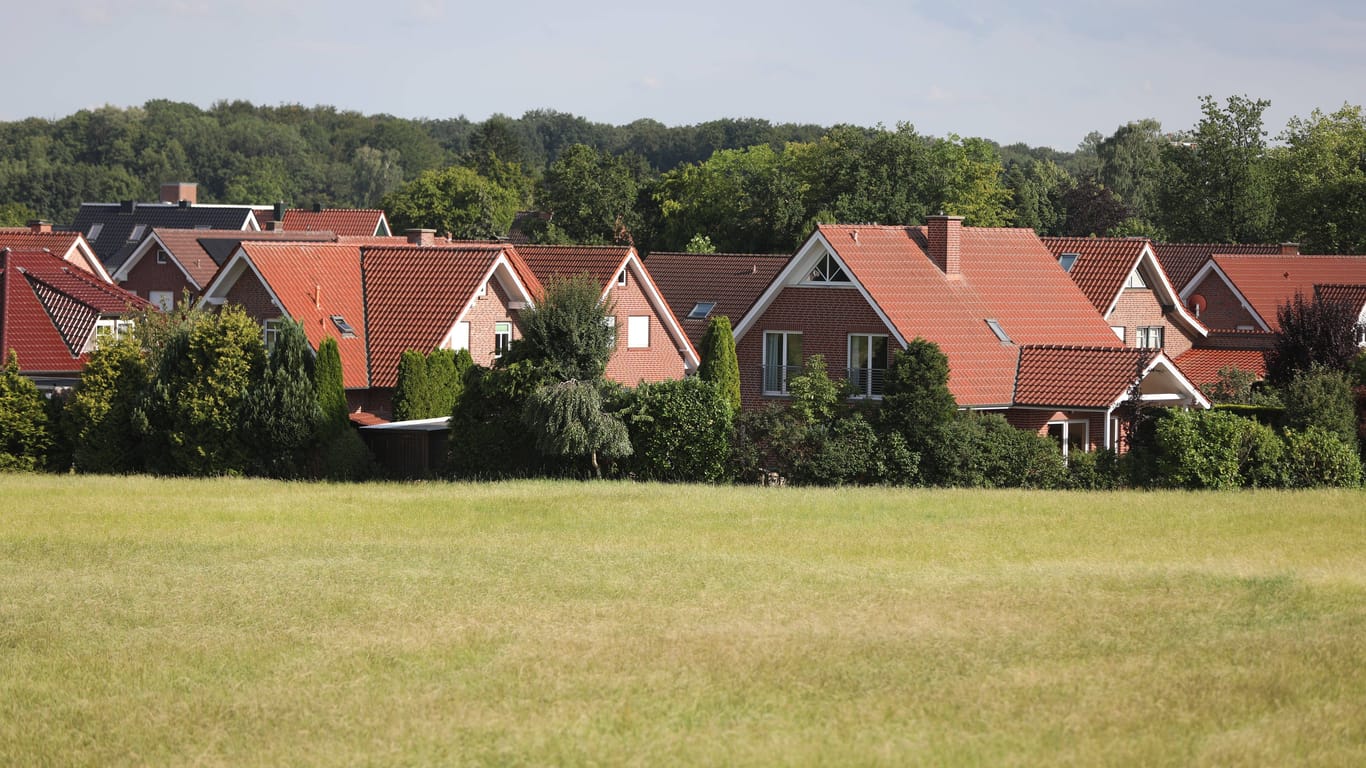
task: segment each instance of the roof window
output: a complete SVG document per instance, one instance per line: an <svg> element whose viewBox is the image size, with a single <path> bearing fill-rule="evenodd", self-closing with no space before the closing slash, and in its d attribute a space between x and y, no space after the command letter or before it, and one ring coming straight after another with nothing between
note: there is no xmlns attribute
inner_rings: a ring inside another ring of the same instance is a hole
<svg viewBox="0 0 1366 768"><path fill-rule="evenodd" d="M1079 256L1077 253L1064 253L1060 255L1058 260L1060 265L1064 272L1070 272Z"/></svg>
<svg viewBox="0 0 1366 768"><path fill-rule="evenodd" d="M341 333L342 338L355 338L356 334L354 328L340 315L331 315L330 319Z"/></svg>
<svg viewBox="0 0 1366 768"><path fill-rule="evenodd" d="M87 235L87 239L90 243L96 241L103 228L103 223L93 223Z"/></svg>
<svg viewBox="0 0 1366 768"><path fill-rule="evenodd" d="M138 224L140 225L135 225L130 234L129 239L130 242L134 242L140 240L146 230L146 225Z"/></svg>
<svg viewBox="0 0 1366 768"><path fill-rule="evenodd" d="M708 317L715 306L715 302L697 302L686 318L691 319L704 319Z"/></svg>
<svg viewBox="0 0 1366 768"><path fill-rule="evenodd" d="M988 318L984 320L990 329L1000 342L1007 344L1013 343L996 319Z"/></svg>

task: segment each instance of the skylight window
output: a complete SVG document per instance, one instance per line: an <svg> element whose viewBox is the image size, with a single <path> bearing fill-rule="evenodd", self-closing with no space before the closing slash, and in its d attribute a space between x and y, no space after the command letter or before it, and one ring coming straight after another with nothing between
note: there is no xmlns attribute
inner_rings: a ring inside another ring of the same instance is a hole
<svg viewBox="0 0 1366 768"><path fill-rule="evenodd" d="M715 306L715 302L697 302L688 315L688 319L704 319L708 317Z"/></svg>
<svg viewBox="0 0 1366 768"><path fill-rule="evenodd" d="M1064 271L1070 273L1070 272L1079 256L1077 253L1064 253L1060 255L1058 260L1061 267Z"/></svg>
<svg viewBox="0 0 1366 768"><path fill-rule="evenodd" d="M134 227L130 234L129 239L130 242L134 242L140 240L146 229L146 225L139 224Z"/></svg>
<svg viewBox="0 0 1366 768"><path fill-rule="evenodd" d="M356 334L354 328L340 315L333 315L329 317L341 334L342 338L355 338Z"/></svg>
<svg viewBox="0 0 1366 768"><path fill-rule="evenodd" d="M807 282L818 283L849 283L850 279L831 254L826 253L808 275Z"/></svg>
<svg viewBox="0 0 1366 768"><path fill-rule="evenodd" d="M1005 332L997 320L989 318L984 321L1001 343L1007 344L1012 343L1010 338Z"/></svg>
<svg viewBox="0 0 1366 768"><path fill-rule="evenodd" d="M87 239L90 243L96 241L103 228L103 223L93 223L87 235Z"/></svg>

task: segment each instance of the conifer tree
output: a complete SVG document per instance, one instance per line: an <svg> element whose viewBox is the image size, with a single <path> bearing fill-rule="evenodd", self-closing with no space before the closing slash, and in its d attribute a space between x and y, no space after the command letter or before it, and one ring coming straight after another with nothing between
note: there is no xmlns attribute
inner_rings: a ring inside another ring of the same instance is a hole
<svg viewBox="0 0 1366 768"><path fill-rule="evenodd" d="M284 322L281 327L261 379L251 392L246 409L245 421L254 455L253 469L256 473L279 478L296 478L306 473L309 453L316 440L321 414L314 381L314 361L302 327L295 322Z"/></svg>
<svg viewBox="0 0 1366 768"><path fill-rule="evenodd" d="M52 439L48 426L49 422L43 397L33 382L20 374L16 353L10 349L8 360L0 371L0 469L36 469L42 466Z"/></svg>
<svg viewBox="0 0 1366 768"><path fill-rule="evenodd" d="M732 413L739 414L741 407L741 395L738 363L733 334L729 318L724 316L712 317L701 341L700 355L701 359L698 375L701 379L713 382L719 392L731 405Z"/></svg>
<svg viewBox="0 0 1366 768"><path fill-rule="evenodd" d="M403 353L399 363L392 405L393 420L398 421L426 418L431 409L431 390L427 373L427 359L422 353L410 349Z"/></svg>

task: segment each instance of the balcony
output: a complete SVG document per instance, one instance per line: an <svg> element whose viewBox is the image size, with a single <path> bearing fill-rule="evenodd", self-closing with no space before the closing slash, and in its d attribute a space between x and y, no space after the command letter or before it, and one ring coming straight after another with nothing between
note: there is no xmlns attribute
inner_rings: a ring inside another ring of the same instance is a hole
<svg viewBox="0 0 1366 768"><path fill-rule="evenodd" d="M878 398L882 397L886 374L886 368L852 368L847 370L847 378L854 397L869 397Z"/></svg>
<svg viewBox="0 0 1366 768"><path fill-rule="evenodd" d="M803 369L799 366L766 365L761 367L762 371L763 391L764 395L787 395L787 384L790 379L801 374Z"/></svg>

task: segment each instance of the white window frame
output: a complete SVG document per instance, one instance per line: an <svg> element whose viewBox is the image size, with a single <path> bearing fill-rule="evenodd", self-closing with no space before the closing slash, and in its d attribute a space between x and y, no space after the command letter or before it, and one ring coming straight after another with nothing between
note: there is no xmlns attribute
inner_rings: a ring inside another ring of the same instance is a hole
<svg viewBox="0 0 1366 768"><path fill-rule="evenodd" d="M617 276L616 281L616 286L626 286L628 282L627 273L627 269L623 268Z"/></svg>
<svg viewBox="0 0 1366 768"><path fill-rule="evenodd" d="M847 365L846 370L852 386L853 372L856 367L854 357L854 344L856 339L862 339L866 341L868 348L868 363L866 367L867 375L862 391L856 391L852 397L859 398L882 399L882 395L871 391L874 387L874 379L873 372L878 369L873 367L873 355L872 350L873 340L879 338L883 340L885 354L887 358L886 363L881 369L885 380L887 367L890 363L891 350L889 345L890 341L888 334L861 333L852 333L847 335Z"/></svg>
<svg viewBox="0 0 1366 768"><path fill-rule="evenodd" d="M170 312L174 309L175 295L173 291L148 291L148 300L159 308L164 312Z"/></svg>
<svg viewBox="0 0 1366 768"><path fill-rule="evenodd" d="M97 345L106 340L116 341L131 333L134 327L134 321L117 318L102 318L97 320L95 330L95 339Z"/></svg>
<svg viewBox="0 0 1366 768"><path fill-rule="evenodd" d="M512 325L511 321L499 321L494 323L494 350L493 357L496 359L501 357L508 349L512 340ZM504 340L500 345L500 339Z"/></svg>
<svg viewBox="0 0 1366 768"><path fill-rule="evenodd" d="M776 330L774 331L765 331L763 335L763 345L761 349L761 361L762 365L761 386L764 395L771 395L784 396L788 394L787 388L788 378L787 368L800 367L801 361L797 361L797 366L792 365L789 349L790 337L795 336L800 338L804 335L799 331L790 331ZM782 360L777 362L768 360L769 336L782 336ZM783 373L779 380L779 389L775 390L770 389L766 386L768 382L767 370L770 365L780 365L783 369Z"/></svg>
<svg viewBox="0 0 1366 768"><path fill-rule="evenodd" d="M1127 343L1126 338L1126 326L1119 325L1117 326L1110 326L1111 329L1122 343Z"/></svg>
<svg viewBox="0 0 1366 768"><path fill-rule="evenodd" d="M1136 268L1127 276L1124 286L1127 290L1129 288L1144 289L1149 287L1138 269Z"/></svg>
<svg viewBox="0 0 1366 768"><path fill-rule="evenodd" d="M132 229L129 236L129 242L134 242L139 241L146 231L148 225L141 224L137 224Z"/></svg>
<svg viewBox="0 0 1366 768"><path fill-rule="evenodd" d="M101 233L103 228L103 223L93 223L90 228L89 232L86 236L86 240L91 243L95 242Z"/></svg>
<svg viewBox="0 0 1366 768"><path fill-rule="evenodd" d="M262 323L262 338L263 344L267 352L272 351L278 339L282 322L282 318L266 319Z"/></svg>
<svg viewBox="0 0 1366 768"><path fill-rule="evenodd" d="M852 286L852 282L847 272L831 253L825 251L808 272L806 278L803 282L807 284Z"/></svg>
<svg viewBox="0 0 1366 768"><path fill-rule="evenodd" d="M650 318L647 314L642 316L628 316L628 330L627 349L641 349L648 348L650 344Z"/></svg>
<svg viewBox="0 0 1366 768"><path fill-rule="evenodd" d="M1061 444L1062 454L1065 460L1069 455L1071 441L1070 435L1074 425L1081 425L1082 433L1081 446L1083 452L1090 452L1089 427L1089 419L1065 419L1063 420L1051 420L1047 422L1047 426L1061 425Z"/></svg>
<svg viewBox="0 0 1366 768"><path fill-rule="evenodd" d="M156 259L155 263L160 265L163 264L167 264L169 260L167 253L161 249L156 249Z"/></svg>
<svg viewBox="0 0 1366 768"><path fill-rule="evenodd" d="M1138 348L1163 349L1165 341L1165 326L1140 326L1136 328L1135 346ZM1157 343L1153 345L1154 337Z"/></svg>

